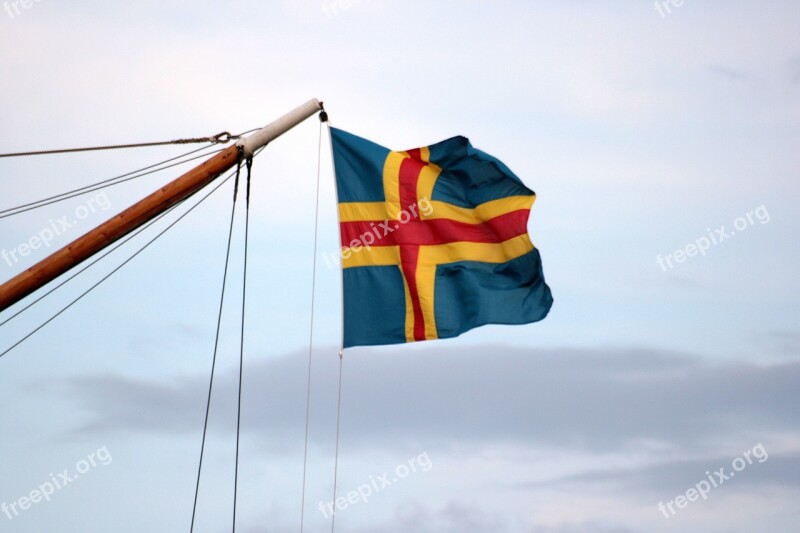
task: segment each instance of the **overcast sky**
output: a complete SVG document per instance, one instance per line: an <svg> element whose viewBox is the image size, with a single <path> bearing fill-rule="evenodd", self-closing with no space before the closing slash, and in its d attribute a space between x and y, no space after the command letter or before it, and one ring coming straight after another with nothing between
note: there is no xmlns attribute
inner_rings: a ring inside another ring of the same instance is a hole
<svg viewBox="0 0 800 533"><path fill-rule="evenodd" d="M394 149L409 149L461 134L511 167L537 195L529 226L556 302L545 321L527 326L480 328L455 339L404 346L351 349L344 358L338 495L353 497L337 514L336 529L343 532L791 532L800 524L800 282L797 275L800 184L800 4L789 0L565 2L344 0L243 2L119 2L38 0L0 4L0 152L194 137L260 127L314 96L324 101L333 125ZM100 287L0 359L0 506L0 531L189 531L233 188L230 181ZM271 144L254 162L251 214L238 526L241 532L299 531L319 125L314 117ZM330 153L323 142L318 266L305 520L306 531L329 531L325 505L332 496L340 321L339 271L322 257L338 246ZM196 532L229 532L232 502L243 216L238 212ZM180 174L181 167L0 220L0 280L11 277ZM0 211L133 170L191 150L185 147L0 160ZM31 310L0 327L1 353L119 264L190 206L185 205ZM72 223L45 248L19 253L30 239L65 217ZM43 501L30 502L31 493L64 478L73 479Z"/></svg>

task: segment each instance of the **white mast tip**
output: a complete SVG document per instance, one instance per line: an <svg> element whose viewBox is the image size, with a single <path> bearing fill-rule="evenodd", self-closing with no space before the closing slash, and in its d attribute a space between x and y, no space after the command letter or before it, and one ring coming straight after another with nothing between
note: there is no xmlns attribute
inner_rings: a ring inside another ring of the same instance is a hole
<svg viewBox="0 0 800 533"><path fill-rule="evenodd" d="M273 140L296 126L322 109L321 103L315 97L307 102L244 139L239 139L236 145L242 147L245 157L252 157L256 151L266 145Z"/></svg>

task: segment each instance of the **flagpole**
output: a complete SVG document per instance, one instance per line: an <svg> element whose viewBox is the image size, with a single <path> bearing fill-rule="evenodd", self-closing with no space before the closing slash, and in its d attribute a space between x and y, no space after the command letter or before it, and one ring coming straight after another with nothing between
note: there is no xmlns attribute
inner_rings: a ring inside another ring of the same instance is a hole
<svg viewBox="0 0 800 533"><path fill-rule="evenodd" d="M312 99L249 136L230 146L95 228L11 279L0 285L0 312L6 309L77 265L198 191L210 183L220 175L237 164L241 157L250 157L259 149L322 109L321 104L317 99Z"/></svg>

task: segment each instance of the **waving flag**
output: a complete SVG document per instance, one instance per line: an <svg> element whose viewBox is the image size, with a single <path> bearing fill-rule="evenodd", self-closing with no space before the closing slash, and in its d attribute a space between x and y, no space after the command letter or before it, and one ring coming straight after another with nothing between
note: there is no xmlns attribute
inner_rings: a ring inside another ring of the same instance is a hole
<svg viewBox="0 0 800 533"><path fill-rule="evenodd" d="M452 337L484 324L524 324L544 319L552 304L552 295L544 280L539 253L527 235L527 221L535 196L501 161L472 147L465 137L455 137L430 146L401 152L392 151L342 130L331 128L338 197L344 293L344 347L401 343Z"/></svg>

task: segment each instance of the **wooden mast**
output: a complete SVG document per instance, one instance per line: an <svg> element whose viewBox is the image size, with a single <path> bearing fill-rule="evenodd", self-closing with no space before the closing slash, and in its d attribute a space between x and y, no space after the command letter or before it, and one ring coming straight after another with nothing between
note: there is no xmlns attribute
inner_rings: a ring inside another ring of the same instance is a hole
<svg viewBox="0 0 800 533"><path fill-rule="evenodd" d="M11 279L0 286L0 311L4 310L93 255L201 189L223 173L237 164L240 150L245 157L251 156L257 150L322 109L320 101L312 99L294 110L248 137L237 142L143 199Z"/></svg>

